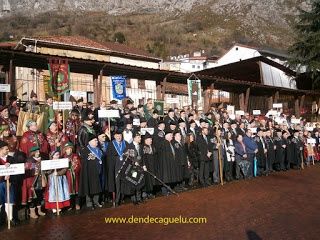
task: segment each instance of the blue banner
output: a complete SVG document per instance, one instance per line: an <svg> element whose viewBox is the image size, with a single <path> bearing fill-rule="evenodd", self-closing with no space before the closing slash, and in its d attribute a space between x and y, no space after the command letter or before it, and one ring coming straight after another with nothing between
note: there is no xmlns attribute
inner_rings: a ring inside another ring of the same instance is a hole
<svg viewBox="0 0 320 240"><path fill-rule="evenodd" d="M113 99L114 98L120 100L126 98L126 77L124 76L111 76L112 86Z"/></svg>

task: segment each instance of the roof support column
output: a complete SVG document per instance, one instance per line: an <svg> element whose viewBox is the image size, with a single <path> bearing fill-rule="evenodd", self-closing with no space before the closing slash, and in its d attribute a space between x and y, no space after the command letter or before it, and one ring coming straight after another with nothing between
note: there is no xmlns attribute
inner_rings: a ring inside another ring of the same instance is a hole
<svg viewBox="0 0 320 240"><path fill-rule="evenodd" d="M93 77L93 83L94 99L94 106L98 107L99 105L100 96L99 95L99 84L98 80L99 82L98 78L99 80L98 74L94 74Z"/></svg>
<svg viewBox="0 0 320 240"><path fill-rule="evenodd" d="M296 98L295 101L295 106L294 111L295 109L294 113L295 111L295 117L299 118L300 116L300 109L299 102L299 98Z"/></svg>
<svg viewBox="0 0 320 240"><path fill-rule="evenodd" d="M245 98L244 93L240 93L242 94L239 94L239 106L240 110L246 111L245 110L245 103L244 105L245 99L244 101Z"/></svg>
<svg viewBox="0 0 320 240"><path fill-rule="evenodd" d="M204 112L208 112L211 106L213 94L214 87L214 83L213 82L210 86L210 88L208 88L205 90L204 91Z"/></svg>
<svg viewBox="0 0 320 240"><path fill-rule="evenodd" d="M273 107L273 96L267 98L267 102L268 110L272 109Z"/></svg>
<svg viewBox="0 0 320 240"><path fill-rule="evenodd" d="M277 91L274 96L274 103L277 103L279 99L279 91Z"/></svg>
<svg viewBox="0 0 320 240"><path fill-rule="evenodd" d="M250 88L251 87L247 88L245 96L244 107L244 111L247 112L248 112L249 99L250 95Z"/></svg>
<svg viewBox="0 0 320 240"><path fill-rule="evenodd" d="M12 95L16 95L15 89L16 85L15 76L16 78L15 73L15 66L13 62L13 59L10 59L9 66L8 78L7 76L6 79L6 84L10 84L11 92ZM9 94L11 93L6 93L6 104L10 103L9 102Z"/></svg>
<svg viewBox="0 0 320 240"><path fill-rule="evenodd" d="M165 101L163 100L165 100L165 95L167 84L166 85L167 81L167 77L166 76L163 80L163 82L161 84L161 100Z"/></svg>

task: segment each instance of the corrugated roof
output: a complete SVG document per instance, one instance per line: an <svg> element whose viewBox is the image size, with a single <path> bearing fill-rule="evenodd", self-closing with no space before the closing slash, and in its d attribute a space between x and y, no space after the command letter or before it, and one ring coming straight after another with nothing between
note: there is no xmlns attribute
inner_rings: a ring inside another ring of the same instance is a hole
<svg viewBox="0 0 320 240"><path fill-rule="evenodd" d="M155 60L161 61L161 59L157 58L146 52L142 50L131 47L124 44L108 42L103 43L92 40L91 39L79 36L41 36L39 37L24 38L21 40L35 40L46 43L69 46L83 48L89 48L97 50L98 49L103 51L119 53L127 55L138 56Z"/></svg>

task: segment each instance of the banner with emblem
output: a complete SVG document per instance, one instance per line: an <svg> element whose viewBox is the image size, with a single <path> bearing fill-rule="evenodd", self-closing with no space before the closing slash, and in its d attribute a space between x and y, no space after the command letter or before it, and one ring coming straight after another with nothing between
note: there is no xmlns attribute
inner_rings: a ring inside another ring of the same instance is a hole
<svg viewBox="0 0 320 240"><path fill-rule="evenodd" d="M70 89L70 70L68 62L68 60L51 58L53 59L49 59L49 62L48 67L50 75L49 88L49 92L53 93L53 95L61 95L63 94Z"/></svg>
<svg viewBox="0 0 320 240"><path fill-rule="evenodd" d="M112 88L113 98L116 99L121 100L125 98L126 98L126 77L124 76L111 76Z"/></svg>

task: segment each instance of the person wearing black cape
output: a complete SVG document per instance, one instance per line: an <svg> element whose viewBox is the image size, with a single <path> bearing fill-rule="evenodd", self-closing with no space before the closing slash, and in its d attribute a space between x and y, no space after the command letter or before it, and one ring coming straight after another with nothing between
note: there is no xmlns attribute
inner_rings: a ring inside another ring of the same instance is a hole
<svg viewBox="0 0 320 240"><path fill-rule="evenodd" d="M142 151L141 140L141 136L140 132L135 132L133 136L133 142L128 145L127 150L131 150L130 154L130 160L127 160L129 164L131 159L132 164L139 166L136 170L140 172L141 172L145 169L146 169L142 160ZM143 182L139 182L137 185L129 183L126 179L122 179L124 180L121 180L121 193L124 195L131 195L131 199L133 203L133 204L137 204L142 203L142 199L141 190L144 185L144 179L142 180ZM124 171L120 172L123 173Z"/></svg>
<svg viewBox="0 0 320 240"><path fill-rule="evenodd" d="M275 148L275 169L278 171L285 171L286 169L285 165L286 149L287 148L286 141L283 139L282 134L282 130L280 129L276 129L275 132L276 132L276 136L274 140Z"/></svg>
<svg viewBox="0 0 320 240"><path fill-rule="evenodd" d="M114 139L113 141L109 143L107 150L107 177L108 191L113 193L113 207L116 207L120 202L120 196L121 192L120 191L121 185L120 176L118 173L122 166L123 166L123 162L125 159L124 153L126 152L128 143L125 142L122 137L122 132L121 130L117 130L114 135Z"/></svg>
<svg viewBox="0 0 320 240"><path fill-rule="evenodd" d="M167 130L165 133L165 141L163 141L159 149L159 169L161 174L160 178L161 178L163 182L171 185L171 189L180 180L178 176L178 162L175 155L175 151L173 146L172 143L173 135L171 130ZM168 195L170 194L167 189L166 187L162 187L162 194L164 195Z"/></svg>
<svg viewBox="0 0 320 240"><path fill-rule="evenodd" d="M155 174L155 149L153 145L152 144L152 135L150 135L147 131L144 137L144 142L142 156L142 161L146 167L147 171L151 173ZM146 172L145 179L145 185L143 189L143 195L141 195L145 198L154 198L154 194L155 178L149 174L147 173Z"/></svg>
<svg viewBox="0 0 320 240"><path fill-rule="evenodd" d="M177 176L179 184L177 186L177 190L179 191L183 191L187 190L185 182L189 183L190 173L188 167L190 165L190 161L189 163L187 157L186 149L184 144L182 144L182 138L181 134L179 130L174 131L174 139L172 144L173 144L175 151L175 158L177 162L178 166L177 170Z"/></svg>
<svg viewBox="0 0 320 240"><path fill-rule="evenodd" d="M95 135L89 134L88 137L88 145L82 149L81 154L81 168L80 177L79 196L82 197L86 196L86 203L87 207L91 207L94 210L96 206L101 207L103 206L99 202L99 196L102 191L100 179L100 176L103 170L103 155L102 151L98 147L98 140Z"/></svg>

